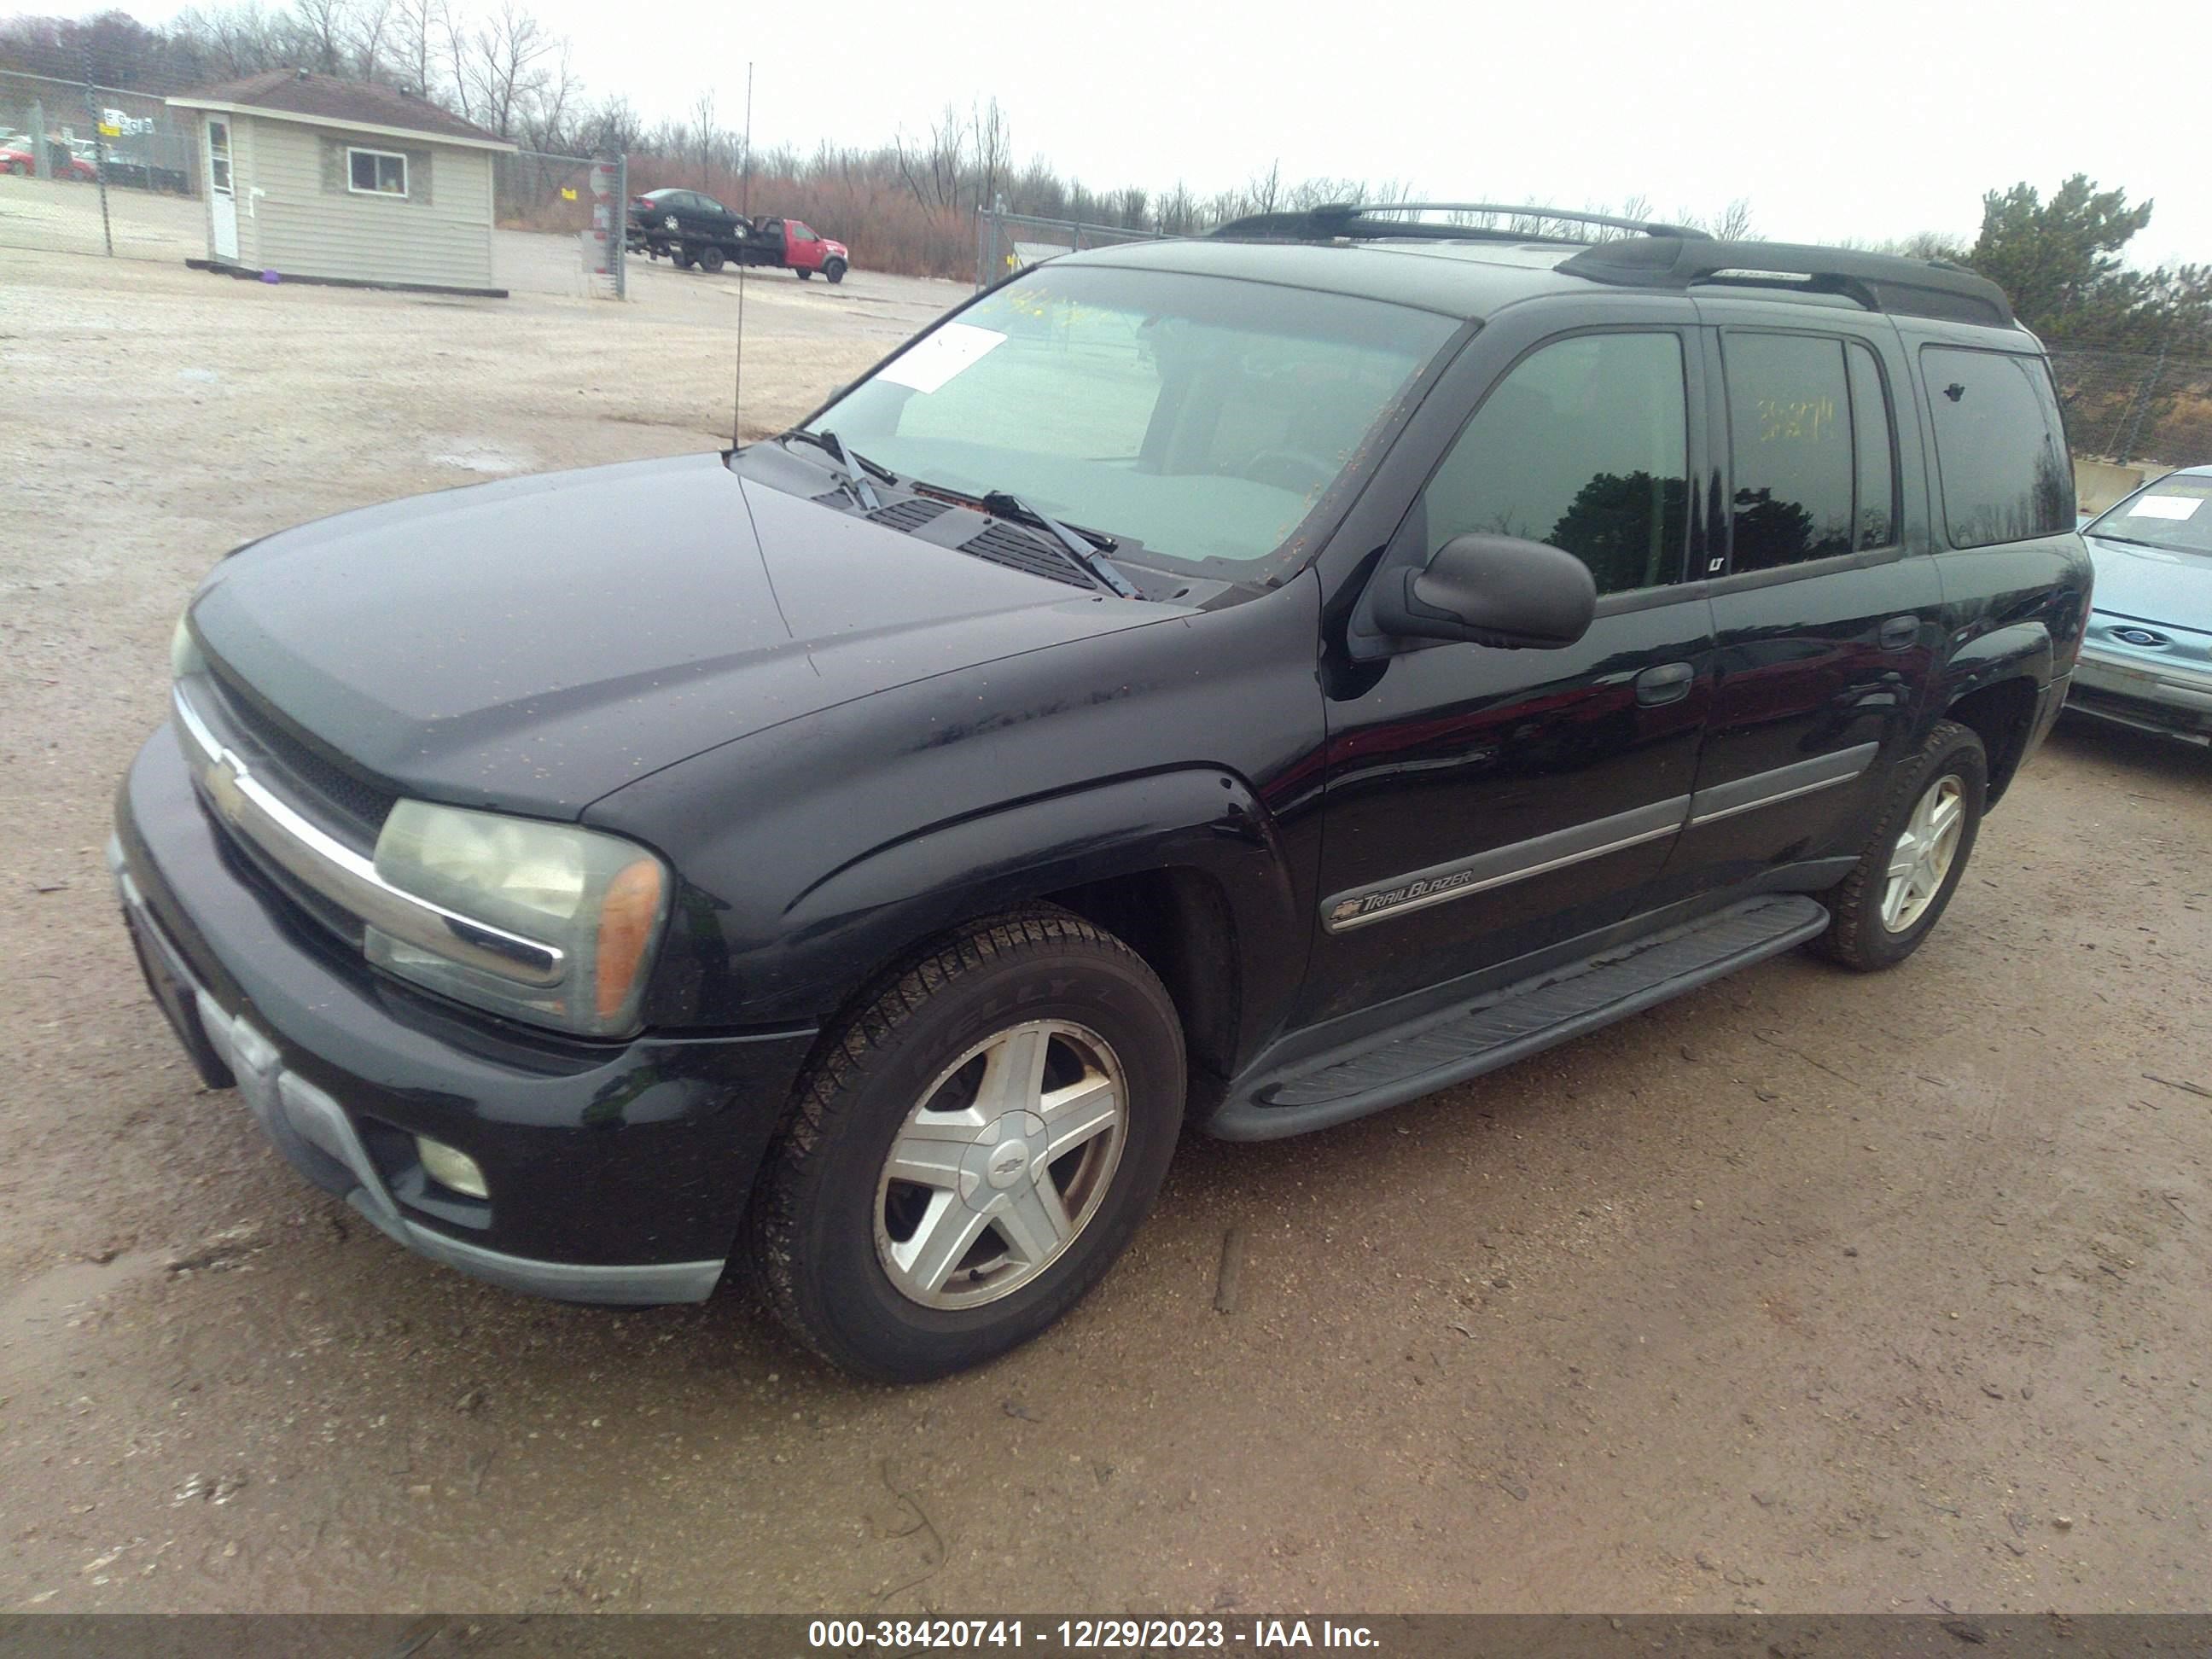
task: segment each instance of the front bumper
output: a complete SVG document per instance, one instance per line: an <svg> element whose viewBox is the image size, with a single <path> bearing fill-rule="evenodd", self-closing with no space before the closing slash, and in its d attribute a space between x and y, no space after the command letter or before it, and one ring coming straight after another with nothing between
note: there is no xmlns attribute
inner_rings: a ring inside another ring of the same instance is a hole
<svg viewBox="0 0 2212 1659"><path fill-rule="evenodd" d="M174 732L165 726L143 747L123 784L110 854L120 898L151 989L209 1083L236 1085L275 1146L309 1180L342 1197L391 1237L421 1255L508 1287L568 1301L636 1304L704 1300L720 1277L769 1136L813 1040L811 1029L697 1039L647 1036L623 1045L573 1041L472 1016L380 976L306 917L234 850L198 799ZM447 1192L425 1176L413 1151L418 1133L461 1149L486 1172L489 1201Z"/></svg>
<svg viewBox="0 0 2212 1659"><path fill-rule="evenodd" d="M2202 744L2212 744L2212 675L2176 672L2148 663L2137 663L2084 648L2074 671L2068 707L2080 713L2135 728Z"/></svg>

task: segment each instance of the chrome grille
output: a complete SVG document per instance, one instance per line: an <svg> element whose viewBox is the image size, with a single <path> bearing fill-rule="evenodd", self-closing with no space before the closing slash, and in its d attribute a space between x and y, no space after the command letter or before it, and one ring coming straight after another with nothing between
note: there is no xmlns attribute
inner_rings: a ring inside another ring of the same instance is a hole
<svg viewBox="0 0 2212 1659"><path fill-rule="evenodd" d="M193 678L191 708L218 741L243 757L254 772L324 829L360 849L371 848L397 796L337 765L285 730L210 673Z"/></svg>
<svg viewBox="0 0 2212 1659"><path fill-rule="evenodd" d="M302 810L302 805L256 770L253 759L227 743L200 712L209 700L205 674L177 682L172 691L176 723L196 784L213 815L253 863L280 873L279 885L308 889L318 902L306 907L324 920L329 906L345 917L459 963L534 986L561 984L568 969L567 953L551 945L477 921L386 882L374 865L373 835L367 845L356 844Z"/></svg>

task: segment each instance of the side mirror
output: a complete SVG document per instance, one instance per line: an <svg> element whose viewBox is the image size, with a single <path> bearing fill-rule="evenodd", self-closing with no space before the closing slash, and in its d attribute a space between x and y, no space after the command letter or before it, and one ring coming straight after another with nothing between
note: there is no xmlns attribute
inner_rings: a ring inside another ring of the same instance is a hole
<svg viewBox="0 0 2212 1659"><path fill-rule="evenodd" d="M1425 568L1399 568L1381 572L1371 611L1377 626L1395 635L1470 642L1504 648L1557 648L1572 645L1585 635L1593 619L1596 589L1588 567L1573 555L1547 544L1494 534L1463 534L1444 544Z"/></svg>

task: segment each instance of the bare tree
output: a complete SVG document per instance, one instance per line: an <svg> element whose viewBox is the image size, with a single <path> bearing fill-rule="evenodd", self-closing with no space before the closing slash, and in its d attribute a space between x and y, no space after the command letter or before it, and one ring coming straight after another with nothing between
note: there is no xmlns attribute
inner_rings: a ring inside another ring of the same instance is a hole
<svg viewBox="0 0 2212 1659"><path fill-rule="evenodd" d="M386 64L387 46L397 46L396 0L356 0L348 44L356 73L362 80L379 82L387 80L395 65Z"/></svg>
<svg viewBox="0 0 2212 1659"><path fill-rule="evenodd" d="M539 71L523 118L523 128L532 148L543 151L566 151L578 146L570 131L570 107L582 92L581 82L574 71L571 43L562 37Z"/></svg>
<svg viewBox="0 0 2212 1659"><path fill-rule="evenodd" d="M284 21L295 42L302 66L327 76L343 76L350 66L349 40L355 28L351 0L293 0L291 11Z"/></svg>
<svg viewBox="0 0 2212 1659"><path fill-rule="evenodd" d="M975 202L978 207L988 207L997 198L1001 184L1011 169L1011 134L1004 114L994 95L984 106L970 105L973 140Z"/></svg>
<svg viewBox="0 0 2212 1659"><path fill-rule="evenodd" d="M1748 239L1752 235L1753 223L1748 198L1738 198L1730 202L1721 212L1714 216L1707 228L1717 239L1723 240L1741 240Z"/></svg>
<svg viewBox="0 0 2212 1659"><path fill-rule="evenodd" d="M965 125L955 106L948 101L939 121L932 126L927 161L932 198L939 205L958 208L965 145Z"/></svg>
<svg viewBox="0 0 2212 1659"><path fill-rule="evenodd" d="M471 94L476 112L471 118L503 138L512 137L520 115L544 85L547 59L556 51L556 41L531 13L516 6L514 0L505 0L470 34L461 54L467 96Z"/></svg>
<svg viewBox="0 0 2212 1659"><path fill-rule="evenodd" d="M641 149L645 136L644 123L625 97L616 95L605 98L586 112L580 124L580 139L585 147L592 154L627 154Z"/></svg>
<svg viewBox="0 0 2212 1659"><path fill-rule="evenodd" d="M1257 214L1267 214L1277 211L1282 198L1283 187L1280 174L1279 158L1272 161L1266 174L1255 174L1244 193L1246 211Z"/></svg>
<svg viewBox="0 0 2212 1659"><path fill-rule="evenodd" d="M694 159L700 168L705 169L718 159L719 142L716 94L710 88L698 94L686 125Z"/></svg>
<svg viewBox="0 0 2212 1659"><path fill-rule="evenodd" d="M464 119L475 120L477 106L472 83L473 43L465 16L457 14L450 3L439 3L435 23L441 31L447 69L449 88L457 112Z"/></svg>
<svg viewBox="0 0 2212 1659"><path fill-rule="evenodd" d="M1199 204L1186 182L1179 179L1171 190L1161 194L1156 215L1156 228L1164 235L1187 235L1194 232L1199 227Z"/></svg>
<svg viewBox="0 0 2212 1659"><path fill-rule="evenodd" d="M220 79L235 79L275 67L283 56L276 47L276 27L259 6L249 3L207 10L194 9L180 13L173 27L197 44L212 75Z"/></svg>
<svg viewBox="0 0 2212 1659"><path fill-rule="evenodd" d="M393 76L404 88L426 98L433 95L439 40L443 31L447 9L445 0L391 0L387 37Z"/></svg>

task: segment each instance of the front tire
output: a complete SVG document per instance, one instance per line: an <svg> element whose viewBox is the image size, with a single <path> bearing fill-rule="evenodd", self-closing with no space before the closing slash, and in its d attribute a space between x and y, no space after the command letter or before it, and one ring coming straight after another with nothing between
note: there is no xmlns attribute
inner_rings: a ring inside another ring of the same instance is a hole
<svg viewBox="0 0 2212 1659"><path fill-rule="evenodd" d="M832 258L824 264L823 273L828 282L833 284L842 283L848 268L847 263L841 259Z"/></svg>
<svg viewBox="0 0 2212 1659"><path fill-rule="evenodd" d="M1979 736L1962 725L1948 720L1937 723L1911 757L1896 772L1877 823L1856 868L1828 896L1832 926L1816 944L1822 954L1853 969L1869 972L1896 965L1914 951L1936 924L1961 879L1977 838L1987 793L1987 757Z"/></svg>
<svg viewBox="0 0 2212 1659"><path fill-rule="evenodd" d="M921 1382L981 1364L1037 1335L1076 1303L1120 1256L1156 1198L1181 1129L1185 1086L1183 1042L1174 1005L1155 974L1121 941L1058 907L1035 906L975 921L921 951L883 975L825 1035L771 1150L750 1211L749 1254L772 1308L799 1341L836 1366L879 1381Z"/></svg>

